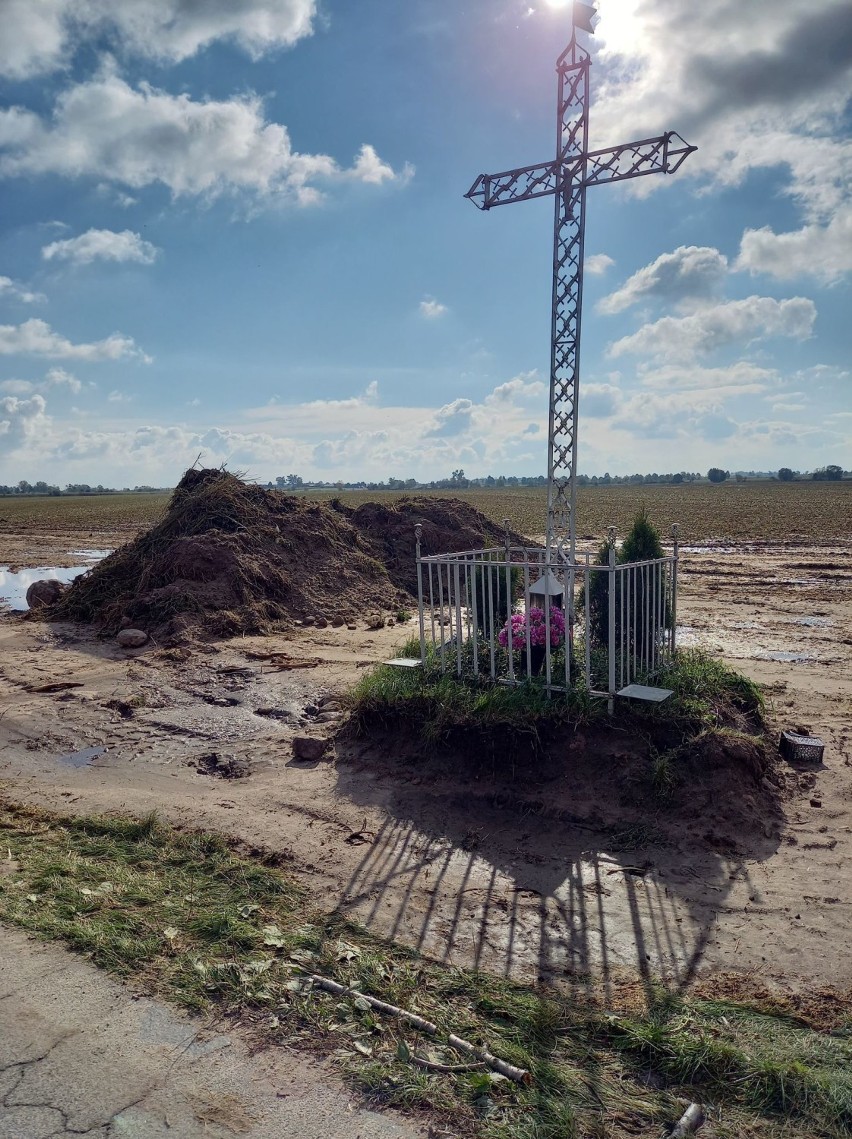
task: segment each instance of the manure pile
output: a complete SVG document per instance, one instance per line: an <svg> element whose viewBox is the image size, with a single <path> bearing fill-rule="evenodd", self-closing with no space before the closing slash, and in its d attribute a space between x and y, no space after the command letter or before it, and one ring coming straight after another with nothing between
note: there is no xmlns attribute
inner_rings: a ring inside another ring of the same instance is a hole
<svg viewBox="0 0 852 1139"><path fill-rule="evenodd" d="M373 610L409 605L416 594L414 523L423 523L423 552L429 554L503 543L503 531L470 505L453 499L405 498L390 506L369 503L354 509L338 503L318 503L245 483L232 474L218 469L190 469L182 478L161 521L76 580L52 609L52 619L97 623L105 633L114 633L127 624L144 629L164 644L199 635L223 636L270 631L276 624L310 616L351 619Z"/></svg>

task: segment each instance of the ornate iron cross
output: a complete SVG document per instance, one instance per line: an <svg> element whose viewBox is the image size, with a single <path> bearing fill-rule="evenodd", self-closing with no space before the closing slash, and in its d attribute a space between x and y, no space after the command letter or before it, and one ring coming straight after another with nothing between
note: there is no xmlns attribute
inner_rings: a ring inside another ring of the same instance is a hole
<svg viewBox="0 0 852 1139"><path fill-rule="evenodd" d="M656 173L674 173L696 148L689 145L675 132L595 151L588 151L589 78L590 56L576 41L576 26L591 30L592 8L576 3L572 40L557 62L558 86L557 148L555 161L478 177L465 196L481 209L552 195L555 199L548 459L547 557L564 556L566 543L572 564L575 557L575 523L579 356L582 295L586 188Z"/></svg>

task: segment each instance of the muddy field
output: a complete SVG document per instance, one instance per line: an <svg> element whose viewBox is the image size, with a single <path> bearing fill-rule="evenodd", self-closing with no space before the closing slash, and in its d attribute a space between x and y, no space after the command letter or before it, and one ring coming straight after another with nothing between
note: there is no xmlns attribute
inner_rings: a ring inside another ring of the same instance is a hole
<svg viewBox="0 0 852 1139"><path fill-rule="evenodd" d="M637 815L624 802L602 799L599 780L577 744L578 763L544 786L466 779L437 760L392 740L337 740L324 760L304 763L291 755L294 735L330 736L340 727L323 702L349 688L370 664L386 659L415 626L299 628L290 633L171 650L152 645L132 654L78 626L44 624L7 612L0 617L0 788L16 799L79 811L158 809L176 821L219 829L311 872L318 900L440 959L526 978L545 976L579 984L587 969L605 981L624 975L659 976L675 989L723 972L731 986L779 983L804 992L815 986L852 987L852 892L848 870L852 847L852 541L819 543L801 534L794 542L699 543L684 549L679 614L684 642L707 646L765 686L776 727L807 727L826 740L825 765L785 765L769 812L755 817L753 827L725 826L725 813L697 795L693 813ZM28 545L26 532L8 533L18 565L61 564L72 549L105 547L105 530L64 526ZM618 763L618 748L612 743L604 761Z"/></svg>

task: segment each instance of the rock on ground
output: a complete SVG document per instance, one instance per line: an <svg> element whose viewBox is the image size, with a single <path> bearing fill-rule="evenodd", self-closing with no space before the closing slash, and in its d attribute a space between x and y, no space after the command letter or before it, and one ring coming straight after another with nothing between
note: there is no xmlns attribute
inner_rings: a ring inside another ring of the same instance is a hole
<svg viewBox="0 0 852 1139"><path fill-rule="evenodd" d="M35 609L47 606L53 605L67 588L63 583L52 579L42 579L32 583L27 590L26 601L30 609Z"/></svg>
<svg viewBox="0 0 852 1139"><path fill-rule="evenodd" d="M294 758L306 761L316 761L321 759L325 753L328 746L328 740L311 737L297 737L293 739L292 748Z"/></svg>
<svg viewBox="0 0 852 1139"><path fill-rule="evenodd" d="M148 634L142 630L133 628L126 628L119 631L116 637L116 641L121 647L128 648L135 648L143 646L148 640Z"/></svg>

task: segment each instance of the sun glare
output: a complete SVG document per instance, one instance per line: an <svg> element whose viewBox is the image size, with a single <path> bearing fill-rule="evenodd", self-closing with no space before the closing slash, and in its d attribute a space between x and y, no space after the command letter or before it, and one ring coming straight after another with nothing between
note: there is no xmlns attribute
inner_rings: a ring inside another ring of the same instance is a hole
<svg viewBox="0 0 852 1139"><path fill-rule="evenodd" d="M596 11L595 44L606 52L628 52L636 49L638 42L641 38L641 26L637 13L640 6L640 0L584 0L590 7L594 7ZM574 0L545 0L545 6L551 10L558 11L568 9Z"/></svg>

